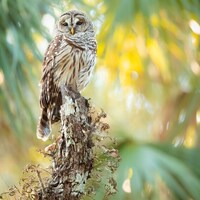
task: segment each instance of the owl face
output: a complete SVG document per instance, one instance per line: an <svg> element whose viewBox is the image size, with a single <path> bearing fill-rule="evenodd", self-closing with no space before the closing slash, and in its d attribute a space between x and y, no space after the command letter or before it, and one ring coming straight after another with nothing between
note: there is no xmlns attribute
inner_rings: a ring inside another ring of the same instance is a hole
<svg viewBox="0 0 200 200"><path fill-rule="evenodd" d="M57 31L62 34L69 34L73 35L81 32L85 32L91 29L93 31L92 24L89 20L84 13L80 12L81 11L71 10L73 11L69 11L61 15L57 23Z"/></svg>

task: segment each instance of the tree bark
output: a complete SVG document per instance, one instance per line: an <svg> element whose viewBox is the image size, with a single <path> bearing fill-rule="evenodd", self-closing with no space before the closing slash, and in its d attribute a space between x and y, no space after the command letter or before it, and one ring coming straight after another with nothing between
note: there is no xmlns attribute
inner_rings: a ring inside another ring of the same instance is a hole
<svg viewBox="0 0 200 200"><path fill-rule="evenodd" d="M51 166L45 169L40 166L41 165L29 164L24 171L24 176L20 182L20 189L16 186L11 187L8 192L1 194L0 198L9 197L10 199L31 200L67 200L94 199L93 197L98 191L99 187L104 186L104 199L109 199L109 196L117 193L116 182L113 177L113 174L118 166L120 158L117 150L112 146L116 143L111 137L107 135L107 130L109 129L109 125L102 120L106 115L102 110L98 111L83 97L79 93L72 91L70 88L62 87L62 104L60 112L61 116L61 123L60 136L52 144L45 148L45 151L39 151L46 156L49 156L51 160Z"/></svg>
<svg viewBox="0 0 200 200"><path fill-rule="evenodd" d="M91 118L89 115L89 104L87 100L78 93L73 91L68 88L64 87L62 90L62 96L63 104L61 107L61 136L58 140L55 149L51 150L50 154L51 154L53 162L52 169L53 169L52 178L48 182L45 187L39 191L38 196L40 200L78 200L84 194L84 190L86 181L90 176L91 171L93 167L93 152L92 148L94 145L92 139L92 133L93 127L91 123Z"/></svg>

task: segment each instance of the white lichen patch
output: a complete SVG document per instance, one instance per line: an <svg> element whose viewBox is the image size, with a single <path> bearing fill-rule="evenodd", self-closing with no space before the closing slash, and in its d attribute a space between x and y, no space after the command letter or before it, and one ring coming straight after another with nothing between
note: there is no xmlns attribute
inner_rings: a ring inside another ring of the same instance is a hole
<svg viewBox="0 0 200 200"><path fill-rule="evenodd" d="M65 103L61 106L61 114L63 112L65 116L69 116L71 114L75 114L75 106L73 101L71 97L67 96L65 96L65 101L66 99Z"/></svg>
<svg viewBox="0 0 200 200"><path fill-rule="evenodd" d="M68 147L71 145L75 145L75 143L73 139L69 138L68 140L67 138L66 145Z"/></svg>
<svg viewBox="0 0 200 200"><path fill-rule="evenodd" d="M83 193L84 193L85 185L86 182L88 177L88 172L83 173L83 174L78 171L77 171L75 179L75 183L76 183L78 184L74 185L73 190L73 195L75 195L78 193L76 192Z"/></svg>

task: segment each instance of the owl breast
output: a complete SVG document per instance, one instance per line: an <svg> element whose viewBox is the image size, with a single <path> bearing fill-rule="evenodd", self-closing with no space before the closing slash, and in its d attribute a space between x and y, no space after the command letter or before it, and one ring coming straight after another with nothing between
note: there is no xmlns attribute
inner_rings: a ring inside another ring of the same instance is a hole
<svg viewBox="0 0 200 200"><path fill-rule="evenodd" d="M62 85L67 85L72 87L72 89L80 91L86 87L90 80L95 63L96 57L93 51L88 48L82 49L70 45L65 41L64 40L61 44L60 49L55 58L55 69L54 77L55 83L59 89Z"/></svg>

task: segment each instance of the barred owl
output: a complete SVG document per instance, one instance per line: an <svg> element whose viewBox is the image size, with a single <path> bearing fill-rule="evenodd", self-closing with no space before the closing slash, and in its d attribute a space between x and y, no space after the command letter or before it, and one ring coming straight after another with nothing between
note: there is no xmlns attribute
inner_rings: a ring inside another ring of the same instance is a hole
<svg viewBox="0 0 200 200"><path fill-rule="evenodd" d="M60 121L60 108L62 103L61 92L61 86L70 86L74 90L79 92L86 87L90 80L93 69L95 64L96 58L97 42L96 44L95 35L92 23L84 13L75 10L71 10L62 14L56 23L55 37L50 43L46 51L45 56L43 62L43 68L41 82L41 91L40 98L41 114L37 128L37 137L44 140L48 139L51 132L51 124Z"/></svg>

